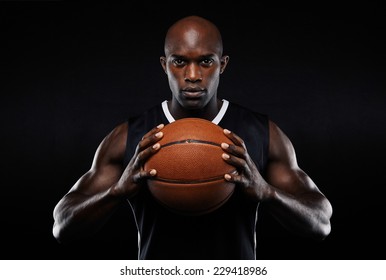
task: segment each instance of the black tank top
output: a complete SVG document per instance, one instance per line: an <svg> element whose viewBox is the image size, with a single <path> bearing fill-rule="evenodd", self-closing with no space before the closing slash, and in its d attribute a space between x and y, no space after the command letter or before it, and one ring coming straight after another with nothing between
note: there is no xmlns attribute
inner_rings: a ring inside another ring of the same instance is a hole
<svg viewBox="0 0 386 280"><path fill-rule="evenodd" d="M257 212L259 204L250 200L237 188L231 197L223 206L211 213L199 216L184 216L173 213L157 203L146 188L142 188L140 192L129 201L133 211L138 231L139 252L138 259L180 259L184 260L205 259L209 260L236 259L256 259L256 232ZM241 137L244 141L251 157L264 177L267 159L269 135L267 116L247 109L234 103L228 103L225 99L223 104L230 104L225 110L221 110L222 115L216 118L219 125L232 131ZM125 159L125 167L131 158L142 136L160 123L166 124L173 120L166 107L160 104L139 115L128 120L129 126Z"/></svg>

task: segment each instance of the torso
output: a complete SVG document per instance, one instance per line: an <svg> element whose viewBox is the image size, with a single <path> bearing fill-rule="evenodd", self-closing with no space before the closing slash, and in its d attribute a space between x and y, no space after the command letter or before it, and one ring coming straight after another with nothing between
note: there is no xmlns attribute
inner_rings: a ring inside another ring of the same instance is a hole
<svg viewBox="0 0 386 280"><path fill-rule="evenodd" d="M147 188L143 188L134 198L129 201L134 213L139 234L139 259L256 259L256 241L255 232L257 217L258 204L249 200L237 189L226 203L218 209L208 214L194 217L174 214L157 203L150 194ZM243 139L251 156L260 172L264 175L268 152L268 118L264 115L250 111L236 104L224 102L220 111L213 122L236 133ZM141 115L129 120L126 152L124 165L126 165L134 153L137 144L144 134L160 123L166 124L174 120L167 108L166 104L155 106Z"/></svg>

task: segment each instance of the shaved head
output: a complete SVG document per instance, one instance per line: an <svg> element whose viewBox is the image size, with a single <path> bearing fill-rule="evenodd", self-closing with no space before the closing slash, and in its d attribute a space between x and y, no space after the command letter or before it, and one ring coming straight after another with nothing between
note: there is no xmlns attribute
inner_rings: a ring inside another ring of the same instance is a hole
<svg viewBox="0 0 386 280"><path fill-rule="evenodd" d="M168 30L166 35L164 49L166 57L175 50L177 46L182 45L192 49L196 48L201 45L205 44L206 46L210 45L215 53L220 57L222 56L223 48L222 42L222 38L219 30L213 23L206 19L198 16L189 16L179 20L172 25Z"/></svg>
<svg viewBox="0 0 386 280"><path fill-rule="evenodd" d="M168 106L173 115L179 118L193 116L204 118L209 120L214 118L218 111L221 102L217 97L217 93L220 77L227 65L230 56L223 55L222 37L219 30L213 23L206 19L198 16L193 15L180 19L170 26L166 33L164 46L165 56L160 56L160 62L168 78L169 86L172 92L172 99Z"/></svg>

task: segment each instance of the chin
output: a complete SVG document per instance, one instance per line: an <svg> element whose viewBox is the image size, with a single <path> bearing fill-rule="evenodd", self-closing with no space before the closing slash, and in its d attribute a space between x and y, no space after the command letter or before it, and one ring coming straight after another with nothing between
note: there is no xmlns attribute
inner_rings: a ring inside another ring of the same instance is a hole
<svg viewBox="0 0 386 280"><path fill-rule="evenodd" d="M197 113L203 111L205 107L203 106L202 106L187 105L183 108L186 110Z"/></svg>
<svg viewBox="0 0 386 280"><path fill-rule="evenodd" d="M184 100L181 104L183 108L191 110L200 110L204 108L205 106L205 102L203 100L197 99L192 100L192 99L190 100Z"/></svg>

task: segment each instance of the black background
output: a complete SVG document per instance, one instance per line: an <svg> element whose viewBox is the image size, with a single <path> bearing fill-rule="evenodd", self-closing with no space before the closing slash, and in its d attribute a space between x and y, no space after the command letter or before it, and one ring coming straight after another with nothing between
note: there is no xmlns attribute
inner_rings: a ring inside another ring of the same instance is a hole
<svg viewBox="0 0 386 280"><path fill-rule="evenodd" d="M284 4L278 1L254 1L204 2L128 2L119 5L90 3L81 5L62 1L22 2L0 2L1 78L0 90L1 110L1 239L4 244L0 254L0 259L136 259L137 235L129 206L120 210L102 231L92 238L66 246L57 244L52 235L52 210L57 202L89 167L98 144L109 131L128 117L170 97L167 81L158 60L163 53L163 40L167 27L176 20L189 14L198 14L214 21L222 31L225 51L231 58L220 85L219 96L269 115L287 134L294 144L300 166L307 172L331 201L334 209L331 235L319 244L290 235L268 217L262 218L259 238L258 259L384 259L385 242L384 215L385 174L384 165L386 132L385 51L384 5L381 1L352 3L317 1Z"/></svg>

